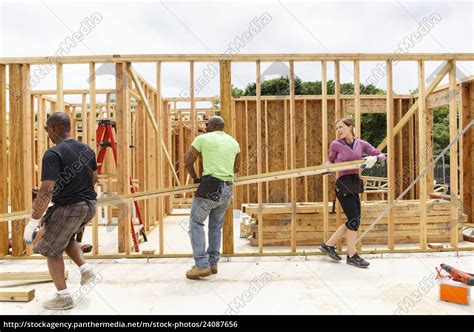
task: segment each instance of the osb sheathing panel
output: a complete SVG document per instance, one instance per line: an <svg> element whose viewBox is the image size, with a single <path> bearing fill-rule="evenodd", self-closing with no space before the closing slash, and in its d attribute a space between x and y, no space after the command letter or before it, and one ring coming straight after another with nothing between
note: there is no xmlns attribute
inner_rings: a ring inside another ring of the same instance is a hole
<svg viewBox="0 0 474 332"><path fill-rule="evenodd" d="M268 156L269 172L285 170L285 158L284 151L285 153L284 140L284 101L267 101L268 135L268 147L267 145ZM285 202L285 183L284 179L279 181L273 181L269 183L269 202L276 203Z"/></svg>
<svg viewBox="0 0 474 332"><path fill-rule="evenodd" d="M262 172L266 171L265 167L266 149L268 156L268 171L271 172L284 170L290 167L290 140L289 101L286 101L287 105L287 158L288 164L285 168L285 144L284 135L285 127L284 100L267 100L268 135L268 145L265 145L265 102L261 101L262 121L261 127L262 135L261 139L262 145L261 149L262 157ZM249 100L247 104L247 112L248 118L245 117L245 101L235 101L235 108L237 120L236 126L241 126L237 139L241 146L241 154L242 166L240 176L249 175L257 174L257 133L256 102ZM306 142L307 166L314 166L322 164L325 159L322 155L322 100L306 100L306 125L307 137ZM304 167L304 100L295 100L296 149L296 167ZM269 199L266 201L266 193L265 184L262 185L263 195L263 202L276 203L287 202L285 180L269 182ZM308 201L322 201L322 175L309 176L307 181ZM327 129L328 145L335 139L335 104L333 100L328 100L328 125ZM246 185L242 189L242 202L257 203L257 184L249 185L249 194L247 198ZM409 150L407 135L408 125L403 130L403 165L405 170L409 169L407 154ZM297 201L305 201L305 192L304 179L300 178L296 180L297 190ZM333 199L332 186L336 176L332 174L329 178L329 199ZM403 115L409 109L408 101L402 103ZM248 131L248 143L246 139L246 131ZM246 157L246 149L248 149L248 161Z"/></svg>
<svg viewBox="0 0 474 332"><path fill-rule="evenodd" d="M322 139L321 132L322 128L321 107L321 101L307 101L307 160L308 166L320 165L323 161L322 156ZM323 197L322 192L322 175L308 176L308 201L322 201Z"/></svg>
<svg viewBox="0 0 474 332"><path fill-rule="evenodd" d="M284 111L284 100L268 100L267 104L268 132L268 146L265 146L265 127L264 104L262 100L262 123L261 127L262 133L262 171L265 172L265 147L268 151L269 172L285 170ZM307 138L306 142L307 148L307 166L319 165L323 162L322 153L322 135L321 100L307 100ZM257 140L256 101L247 101L248 111L247 128L249 138L248 142L249 160L247 161L243 158L243 168L248 167L250 175L257 173ZM296 100L295 105L296 147L296 168L304 167L304 104L303 100ZM322 201L322 175L308 176L308 201ZM285 187L285 180L271 182L269 186L269 202L276 203L286 202ZM328 101L328 144L335 138L335 112L334 101ZM304 178L296 180L297 190L297 201L305 201ZM289 169L290 156L289 101L287 103L287 123L288 137L287 141L288 163ZM250 185L249 202L257 202L257 185ZM236 101L236 112L245 114L245 103ZM241 138L241 150L245 151L247 142ZM265 198L265 183L262 187L264 192L264 202L267 202ZM244 189L243 200L248 201ZM242 128L242 136L245 136L245 128ZM332 176L330 180L330 184L334 177ZM242 171L242 175L247 174Z"/></svg>
<svg viewBox="0 0 474 332"><path fill-rule="evenodd" d="M301 168L305 167L304 160L304 129L305 131L304 122L304 101L298 99L295 103L295 114L296 140L295 144L296 148L295 159L296 168ZM295 182L296 182L296 198L297 202L301 202L305 201L305 195L304 178L297 178ZM290 146L291 138L289 135L288 140L288 146Z"/></svg>
<svg viewBox="0 0 474 332"><path fill-rule="evenodd" d="M403 158L402 160L403 170L399 170L396 174L400 174L400 176L403 186L403 191L407 188L416 177L416 175L414 172L415 168L410 163L410 154L412 154L412 157L415 163L417 162L415 153L414 146L410 146L410 141L409 137L415 133L411 132L410 131L411 124L415 123L413 118L402 128L402 150ZM409 100L402 100L402 114L405 115L410 107ZM405 199L410 198L410 193L408 193L402 198Z"/></svg>

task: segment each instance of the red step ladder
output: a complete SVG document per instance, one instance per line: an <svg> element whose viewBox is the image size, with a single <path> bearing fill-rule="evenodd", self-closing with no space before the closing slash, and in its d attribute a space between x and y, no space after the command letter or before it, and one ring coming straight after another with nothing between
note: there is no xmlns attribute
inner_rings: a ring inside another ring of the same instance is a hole
<svg viewBox="0 0 474 332"><path fill-rule="evenodd" d="M108 146L112 149L115 162L117 166L117 149L114 134L114 130L116 133L116 124L114 121L107 119L99 120L96 136L97 147L99 150L97 158L97 168L98 174L101 174L102 166ZM133 221L133 214L130 220L132 238L133 240L135 251L139 252L138 232L141 234L145 242L147 242L147 238L142 219L139 207L138 202L134 201L134 205L139 224L137 233L135 231L135 227ZM130 178L129 186L132 194L135 193L132 178Z"/></svg>

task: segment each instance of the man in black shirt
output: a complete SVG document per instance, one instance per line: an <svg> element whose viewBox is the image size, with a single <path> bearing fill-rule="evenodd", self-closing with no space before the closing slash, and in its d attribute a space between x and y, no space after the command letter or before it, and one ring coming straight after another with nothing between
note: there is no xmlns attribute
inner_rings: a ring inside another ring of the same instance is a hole
<svg viewBox="0 0 474 332"><path fill-rule="evenodd" d="M96 197L94 186L98 179L96 159L94 151L86 145L70 137L71 124L69 116L61 111L50 114L44 129L55 146L47 150L43 156L42 165L41 185L36 198L33 202L33 213L24 231L24 241L28 244L35 242L33 251L47 257L48 267L57 291L53 299L44 302L43 307L47 309L56 310L70 309L74 306L74 302L65 282L63 254L64 251L78 266L81 272L81 285L92 282L98 277L86 262L81 249L75 238L78 233L82 232L87 224L95 215ZM36 234L41 228L42 232L40 239L35 239ZM44 213L51 199L54 204Z"/></svg>

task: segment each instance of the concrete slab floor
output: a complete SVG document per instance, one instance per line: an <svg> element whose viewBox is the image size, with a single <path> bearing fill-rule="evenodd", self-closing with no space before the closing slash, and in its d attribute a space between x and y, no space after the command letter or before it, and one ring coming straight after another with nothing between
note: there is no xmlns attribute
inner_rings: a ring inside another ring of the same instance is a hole
<svg viewBox="0 0 474 332"><path fill-rule="evenodd" d="M69 272L68 286L76 300L76 306L69 311L53 312L42 309L41 303L53 295L54 287L51 282L30 284L14 282L0 282L1 289L12 286L33 287L37 290L35 299L28 303L0 302L0 312L7 315L37 314L41 315L62 314L112 314L254 314L396 314L474 314L474 303L467 306L439 301L438 286L431 282L435 269L441 263L446 263L467 272L474 271L474 252L450 253L365 255L371 262L370 269L359 269L346 264L345 259L341 262L334 262L323 256L288 257L224 258L219 265L219 273L198 281L187 280L184 275L193 262L191 259L151 259L89 260L100 276L96 284L86 287L80 287L80 277L78 267L66 260L66 268ZM0 261L1 272L34 271L47 271L46 262L42 260L26 260L22 261Z"/></svg>

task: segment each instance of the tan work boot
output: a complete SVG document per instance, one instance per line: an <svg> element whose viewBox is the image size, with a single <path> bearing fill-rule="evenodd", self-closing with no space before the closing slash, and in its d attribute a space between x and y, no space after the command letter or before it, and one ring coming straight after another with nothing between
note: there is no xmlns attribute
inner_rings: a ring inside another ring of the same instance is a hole
<svg viewBox="0 0 474 332"><path fill-rule="evenodd" d="M206 277L210 275L212 273L210 268L200 268L196 266L193 266L191 269L186 272L186 277L189 279L198 279L201 277Z"/></svg>
<svg viewBox="0 0 474 332"><path fill-rule="evenodd" d="M213 274L217 274L218 272L218 270L217 265L212 266L210 267L212 275Z"/></svg>
<svg viewBox="0 0 474 332"><path fill-rule="evenodd" d="M63 295L55 294L54 298L50 300L48 300L43 303L43 307L44 309L53 310L65 310L70 309L74 307L74 302L72 297L70 294L66 295Z"/></svg>

